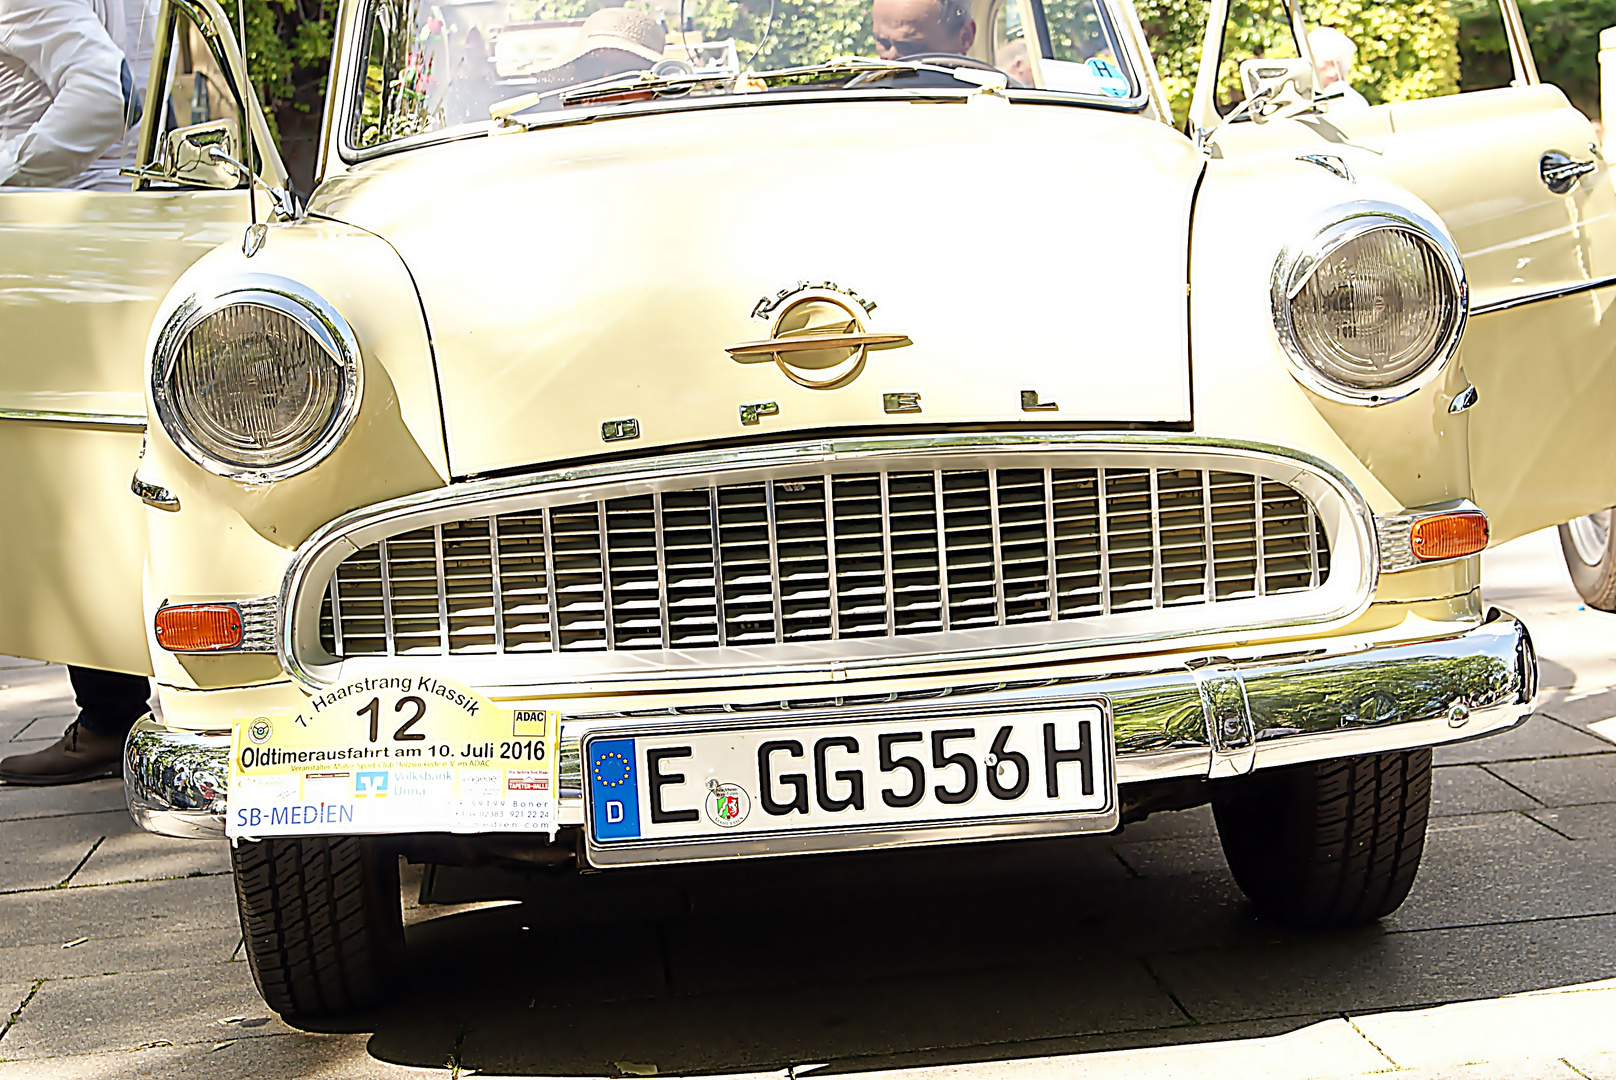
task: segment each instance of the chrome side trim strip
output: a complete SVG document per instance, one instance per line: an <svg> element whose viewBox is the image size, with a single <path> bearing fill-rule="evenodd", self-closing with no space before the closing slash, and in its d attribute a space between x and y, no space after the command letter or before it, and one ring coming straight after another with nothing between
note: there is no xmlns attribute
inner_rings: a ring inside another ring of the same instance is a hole
<svg viewBox="0 0 1616 1080"><path fill-rule="evenodd" d="M701 703L695 694L690 707L634 708L567 716L563 722L561 824L584 823L577 748L582 734L593 728L632 726L636 722L663 726L682 715L698 726L720 711L728 718L791 716L804 722L833 721L844 708L872 704L905 716L930 705L1012 705L1018 702L1103 697L1111 702L1119 783L1126 784L1166 778L1205 778L1309 761L1463 741L1511 729L1530 712L1537 692L1536 653L1524 623L1495 608L1484 621L1448 636L1422 641L1370 645L1354 640L1313 640L1291 653L1196 657L1158 669L1111 671L889 693L878 684L839 683L825 691L839 696L743 705ZM136 724L125 747L125 796L137 824L165 835L200 837L222 836L228 778L229 732L165 729L148 715ZM894 834L858 846L872 847L987 837L942 831ZM630 707L645 696L623 695L615 700Z"/></svg>
<svg viewBox="0 0 1616 1080"><path fill-rule="evenodd" d="M145 415L94 413L84 413L67 411L0 408L0 420L13 420L85 426L144 432L148 426Z"/></svg>
<svg viewBox="0 0 1616 1080"><path fill-rule="evenodd" d="M1532 304L1574 296L1616 285L1616 275L1609 275L1587 281L1542 290L1470 307L1471 316L1490 314Z"/></svg>

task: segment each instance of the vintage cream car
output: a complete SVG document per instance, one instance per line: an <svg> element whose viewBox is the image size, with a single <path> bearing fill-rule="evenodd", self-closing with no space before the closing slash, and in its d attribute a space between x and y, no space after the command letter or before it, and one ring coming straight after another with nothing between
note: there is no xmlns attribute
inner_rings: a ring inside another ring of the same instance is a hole
<svg viewBox="0 0 1616 1080"><path fill-rule="evenodd" d="M1616 277L1616 191L1588 120L1536 77L1514 0L1501 0L1517 76L1508 88L1368 108L1318 81L1307 58L1246 57L1237 104L1221 37L1228 0L1212 0L1207 55L1185 132L1175 127L1137 15L1126 0L977 0L931 26L956 46L919 54L877 17L878 42L738 6L735 25L697 27L678 3L555 12L521 0L344 0L312 195L293 196L216 0L166 0L131 193L0 192L0 442L5 455L1 651L156 675L161 708L131 733L124 767L130 810L145 828L177 837L230 835L247 953L267 1002L288 1015L329 1015L373 1002L402 952L398 860L572 870L626 865L1104 832L1151 813L1211 803L1233 875L1264 915L1316 927L1375 920L1404 901L1423 851L1434 745L1511 729L1535 698L1535 655L1522 622L1480 601L1479 549L1616 504L1611 415L1616 339L1601 325ZM272 831L228 789L309 716L354 759L421 739L447 772L389 783L387 762L298 774ZM440 703L549 732L494 766L492 787L449 782L455 757L492 758ZM552 831L498 813L533 759Z"/></svg>

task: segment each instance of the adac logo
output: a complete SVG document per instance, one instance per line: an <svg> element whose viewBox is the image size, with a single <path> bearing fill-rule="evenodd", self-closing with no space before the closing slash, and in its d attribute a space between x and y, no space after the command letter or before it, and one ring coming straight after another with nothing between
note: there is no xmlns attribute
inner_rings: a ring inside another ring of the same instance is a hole
<svg viewBox="0 0 1616 1080"><path fill-rule="evenodd" d="M723 783L716 780L708 780L708 793L704 800L704 809L707 817L715 824L723 828L732 828L742 823L750 812L750 797L739 785Z"/></svg>
<svg viewBox="0 0 1616 1080"><path fill-rule="evenodd" d="M260 717L253 720L248 727L247 734L249 741L255 745L263 745L272 737L273 729L271 722L265 717Z"/></svg>

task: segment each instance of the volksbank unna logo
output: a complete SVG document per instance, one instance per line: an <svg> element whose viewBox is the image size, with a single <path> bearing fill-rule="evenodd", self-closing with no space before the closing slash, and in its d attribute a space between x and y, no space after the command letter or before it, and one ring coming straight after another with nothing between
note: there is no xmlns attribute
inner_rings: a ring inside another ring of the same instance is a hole
<svg viewBox="0 0 1616 1080"><path fill-rule="evenodd" d="M379 798L387 796L389 784L389 773L385 770L362 770L355 773L355 797L364 797Z"/></svg>

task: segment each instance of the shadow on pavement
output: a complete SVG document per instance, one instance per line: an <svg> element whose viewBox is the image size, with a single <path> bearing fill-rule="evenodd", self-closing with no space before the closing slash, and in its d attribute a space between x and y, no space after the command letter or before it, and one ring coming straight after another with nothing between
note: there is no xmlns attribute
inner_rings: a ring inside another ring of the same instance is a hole
<svg viewBox="0 0 1616 1080"><path fill-rule="evenodd" d="M596 874L585 877L505 879L504 892L522 903L434 918L410 928L411 987L394 1009L364 1022L373 1056L398 1064L441 1068L456 1051L463 1067L496 1074L617 1074L763 1071L830 1061L818 1075L854 1069L948 1063L1280 1033L1350 1009L1427 1005L1444 997L1409 971L1429 967L1415 933L1391 933L1378 927L1335 935L1294 935L1255 921L1225 870L1214 835L1175 836L1152 819L1152 842L1129 849L1128 835ZM1462 995L1476 998L1616 975L1616 957L1597 947L1547 965L1505 955L1472 967Z"/></svg>

